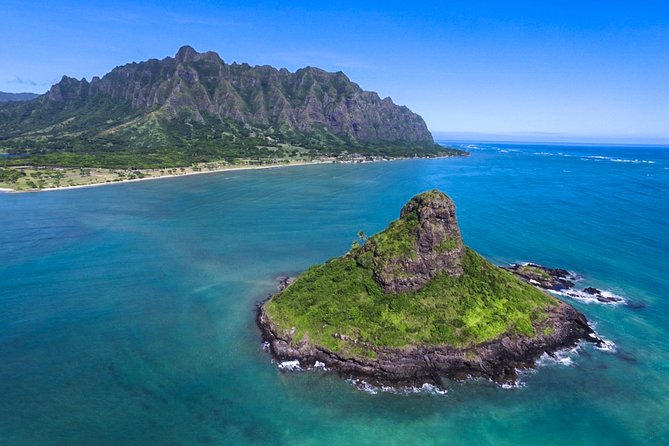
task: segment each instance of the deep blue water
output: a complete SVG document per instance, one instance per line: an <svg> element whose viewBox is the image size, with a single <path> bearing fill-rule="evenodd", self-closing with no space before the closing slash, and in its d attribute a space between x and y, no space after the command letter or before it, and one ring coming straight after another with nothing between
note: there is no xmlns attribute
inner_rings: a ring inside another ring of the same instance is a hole
<svg viewBox="0 0 669 446"><path fill-rule="evenodd" d="M0 444L180 444L493 444L616 445L669 444L669 148L650 147L475 144L469 158L403 161L357 165L325 165L224 173L33 194L0 194ZM255 303L274 291L276 276L297 273L312 264L346 252L360 229L371 235L396 218L403 203L417 193L438 186L455 200L465 242L496 263L531 261L572 270L584 276L583 284L607 289L645 307L609 306L570 301L594 322L598 333L616 344L616 352L603 352L586 346L561 364L549 363L522 377L523 387L505 390L486 382L450 383L447 395L367 393L334 376L318 372L281 373L262 350L254 319Z"/></svg>

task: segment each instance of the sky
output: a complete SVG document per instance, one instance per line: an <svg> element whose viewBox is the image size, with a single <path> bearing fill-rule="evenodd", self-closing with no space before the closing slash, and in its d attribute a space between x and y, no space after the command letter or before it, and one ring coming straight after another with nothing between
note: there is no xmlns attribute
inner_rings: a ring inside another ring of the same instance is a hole
<svg viewBox="0 0 669 446"><path fill-rule="evenodd" d="M225 60L295 69L309 65L332 71L343 71L364 89L373 90L420 114L434 133L462 139L475 139L493 135L498 139L550 141L567 140L669 143L669 1L566 0L502 1L322 1L134 1L118 0L114 2L2 0L0 19L0 91L42 93L64 75L90 79L128 62L171 56L185 43L200 51L214 50Z"/></svg>

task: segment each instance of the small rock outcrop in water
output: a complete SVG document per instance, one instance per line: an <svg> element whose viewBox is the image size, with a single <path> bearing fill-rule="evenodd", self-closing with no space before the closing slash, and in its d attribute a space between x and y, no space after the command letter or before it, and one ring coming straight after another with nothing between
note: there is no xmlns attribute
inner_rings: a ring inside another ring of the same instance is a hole
<svg viewBox="0 0 669 446"><path fill-rule="evenodd" d="M504 268L528 283L542 289L550 291L554 291L564 296L582 300L593 301L604 304L617 304L626 303L625 299L612 293L608 293L593 287L587 287L580 291L575 289L575 282L578 278L568 271L563 269L547 267L533 263L527 263L523 264L514 264ZM639 303L632 303L627 302L628 307L638 307Z"/></svg>
<svg viewBox="0 0 669 446"><path fill-rule="evenodd" d="M532 263L527 263L523 264L515 264L504 268L513 273L523 280L531 284L546 290L560 291L573 288L575 277L568 271L563 269L546 267Z"/></svg>
<svg viewBox="0 0 669 446"><path fill-rule="evenodd" d="M543 353L551 354L584 340L602 344L589 326L586 317L569 305L517 279L514 275L491 264L463 244L452 201L440 191L432 190L414 197L403 208L399 219L391 223L387 229L369 238L363 246L355 246L344 256L311 268L277 294L259 306L257 320L267 347L276 361L309 367L323 365L347 378L362 379L373 384L389 386L420 386L426 382L443 387L442 377L460 380L470 377L485 377L500 383L515 382L517 369L532 367Z"/></svg>
<svg viewBox="0 0 669 446"><path fill-rule="evenodd" d="M278 278L278 287L279 291L282 291L286 289L294 280L294 278L289 276L282 276Z"/></svg>

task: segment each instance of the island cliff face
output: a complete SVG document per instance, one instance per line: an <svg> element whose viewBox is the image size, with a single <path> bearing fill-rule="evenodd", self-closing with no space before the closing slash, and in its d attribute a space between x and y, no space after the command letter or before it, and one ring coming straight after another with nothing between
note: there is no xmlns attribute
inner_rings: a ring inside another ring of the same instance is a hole
<svg viewBox="0 0 669 446"><path fill-rule="evenodd" d="M386 230L369 238L364 245L355 247L346 255L310 269L268 301L259 306L257 319L267 346L273 357L279 361L298 360L302 366L312 366L318 362L348 378L359 378L376 385L415 386L430 382L442 387L442 377L460 380L470 377L485 377L500 383L515 382L517 369L533 367L539 357L573 345L582 340L600 343L582 314L569 305L519 280L510 273L494 266L463 244L458 227L453 202L440 191L434 190L416 196L403 207L399 221L392 222Z"/></svg>
<svg viewBox="0 0 669 446"><path fill-rule="evenodd" d="M402 208L399 220L391 225L384 239L373 238L363 246L361 257L371 253L372 269L376 280L386 293L395 293L418 289L433 278L437 274L445 273L458 278L463 272L462 263L465 249L458 226L453 202L446 196L436 191L432 191L415 197ZM404 243L410 247L403 252L388 251L386 241L391 238L393 243Z"/></svg>

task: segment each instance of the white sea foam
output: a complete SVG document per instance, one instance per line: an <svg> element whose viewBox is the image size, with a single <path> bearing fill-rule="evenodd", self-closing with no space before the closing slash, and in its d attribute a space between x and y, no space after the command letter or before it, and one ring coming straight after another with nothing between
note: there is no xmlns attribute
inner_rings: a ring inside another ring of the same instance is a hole
<svg viewBox="0 0 669 446"><path fill-rule="evenodd" d="M293 371L302 370L300 363L298 360L291 360L287 361L279 362L278 367L283 370Z"/></svg>
<svg viewBox="0 0 669 446"><path fill-rule="evenodd" d="M412 387L406 388L406 391L410 393L425 393L441 395L447 395L447 390L440 388L432 384L425 383L419 387Z"/></svg>
<svg viewBox="0 0 669 446"><path fill-rule="evenodd" d="M429 383L425 383L418 387L414 386L408 386L397 388L390 386L375 386L361 379L350 379L346 381L356 386L359 389L367 393L375 395L380 392L398 394L425 394L446 395L447 391Z"/></svg>
<svg viewBox="0 0 669 446"><path fill-rule="evenodd" d="M595 344L595 348L601 351L609 352L614 353L617 351L617 347L615 343L599 335L596 331L597 323L592 321L588 321L588 325L593 331L593 333L590 333L589 336L594 339L600 341L600 345Z"/></svg>
<svg viewBox="0 0 669 446"><path fill-rule="evenodd" d="M316 361L313 367L309 367L305 366L303 367L299 360L290 360L277 363L278 368L285 371L294 371L317 370L328 371L328 369L324 363L319 361Z"/></svg>
<svg viewBox="0 0 669 446"><path fill-rule="evenodd" d="M316 361L313 367L315 369L327 370L327 369L324 363L319 361Z"/></svg>
<svg viewBox="0 0 669 446"><path fill-rule="evenodd" d="M355 379L349 379L346 381L352 384L359 389L367 393L374 395L383 390L382 388L375 387L363 380Z"/></svg>
<svg viewBox="0 0 669 446"><path fill-rule="evenodd" d="M634 163L655 164L655 161L650 160L632 159L617 158L606 156L602 156L595 155L591 156L585 156L581 158L582 160L607 161L621 163Z"/></svg>
<svg viewBox="0 0 669 446"><path fill-rule="evenodd" d="M570 367L576 365L574 359L578 355L581 348L586 345L591 345L590 342L584 340L580 342L574 347L560 350L551 355L544 353L536 362L536 366L557 365ZM603 351L613 353L617 351L615 343L595 333L592 333L588 335L593 339L601 341L599 344L595 344L594 348ZM594 330L596 326L594 323L589 323L590 327Z"/></svg>
<svg viewBox="0 0 669 446"><path fill-rule="evenodd" d="M623 297L610 291L600 290L600 294L591 294L584 291L571 288L572 289L558 290L545 290L556 295L576 299L588 303L594 303L606 305L616 305L627 304L627 300ZM568 271L567 275L562 277L565 279L575 283L583 281L583 277L572 271ZM518 265L525 266L534 264L531 262L527 262L521 261L511 265ZM539 283L535 280L531 278L528 282L538 287ZM603 298L606 300L603 301L597 298Z"/></svg>
<svg viewBox="0 0 669 446"><path fill-rule="evenodd" d="M650 160L618 158L614 157L598 155L591 155L581 156L573 154L569 154L561 152L533 152L534 155L551 156L557 156L569 158L580 157L581 160L586 161L605 161L621 163L648 164L655 164L655 161Z"/></svg>
<svg viewBox="0 0 669 446"><path fill-rule="evenodd" d="M500 387L504 389L513 389L522 388L526 386L526 384L519 379L521 378L517 378L515 382L511 383L503 383ZM519 371L516 372L519 373Z"/></svg>
<svg viewBox="0 0 669 446"><path fill-rule="evenodd" d="M556 352L551 355L544 353L541 356L536 362L536 366L541 366L555 364L553 365L569 366L573 366L575 365L573 357L577 355L581 345L577 345L576 347L564 349Z"/></svg>
<svg viewBox="0 0 669 446"><path fill-rule="evenodd" d="M574 347L559 350L551 355L544 353L535 361L535 368L519 369L516 370L518 377L514 383L510 383L502 384L501 388L508 389L523 387L526 385L522 380L523 377L532 374L537 373L539 367L551 366L568 367L576 367L575 359L579 354L580 350L585 346L592 345L589 341L582 340ZM601 345L594 345L598 350L609 352L616 352L616 347L614 343L594 333L590 333L590 337L601 341ZM596 324L589 323L590 327L594 329Z"/></svg>
<svg viewBox="0 0 669 446"><path fill-rule="evenodd" d="M597 295L574 289L562 290L558 291L552 290L548 290L552 293L558 295L575 299L587 303L593 303L605 305L619 305L627 303L626 299L619 295L608 291L601 291L601 294ZM609 299L609 301L603 301L598 299L598 297Z"/></svg>
<svg viewBox="0 0 669 446"><path fill-rule="evenodd" d="M602 341L601 344L596 346L595 348L602 351L614 353L617 351L617 347L615 343L614 342L601 337L595 336L597 337Z"/></svg>
<svg viewBox="0 0 669 446"><path fill-rule="evenodd" d="M651 164L655 164L655 161L647 160L643 160L635 159L631 160L625 159L611 159L612 162L634 163L640 163Z"/></svg>
<svg viewBox="0 0 669 446"><path fill-rule="evenodd" d="M264 341L262 345L263 350L265 351L269 351L270 345L270 344L268 341Z"/></svg>

